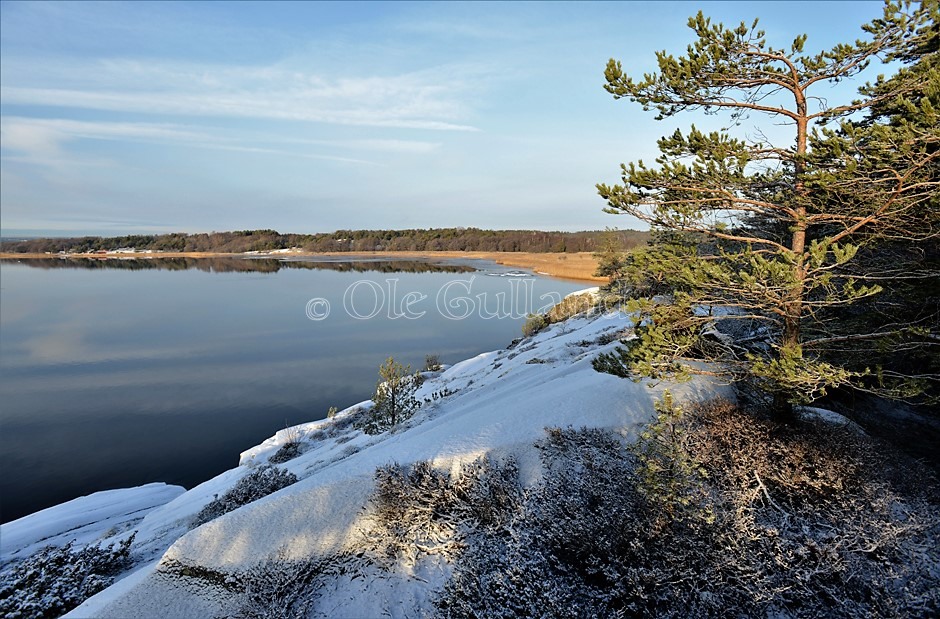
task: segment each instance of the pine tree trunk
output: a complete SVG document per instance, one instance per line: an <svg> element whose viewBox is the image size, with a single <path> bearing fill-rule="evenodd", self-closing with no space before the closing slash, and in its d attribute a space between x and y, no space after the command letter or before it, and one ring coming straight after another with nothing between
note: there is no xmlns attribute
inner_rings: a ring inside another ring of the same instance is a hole
<svg viewBox="0 0 940 619"><path fill-rule="evenodd" d="M779 392L775 392L773 399L771 413L772 419L779 423L787 425L795 425L798 420L792 403L790 402L785 393Z"/></svg>
<svg viewBox="0 0 940 619"><path fill-rule="evenodd" d="M807 136L808 132L807 103L804 94L795 80L794 96L799 117L796 123L797 133L794 166L794 186L796 216L792 225L791 250L794 257L792 289L788 293L784 308L785 313L781 346L790 354L801 349L801 321L803 305L804 283L806 276L804 257L807 238L807 213L806 206L807 191L804 181L805 165L804 158L807 152ZM787 424L795 424L797 420L792 404L786 393L777 391L774 395L772 407L772 414L775 420Z"/></svg>

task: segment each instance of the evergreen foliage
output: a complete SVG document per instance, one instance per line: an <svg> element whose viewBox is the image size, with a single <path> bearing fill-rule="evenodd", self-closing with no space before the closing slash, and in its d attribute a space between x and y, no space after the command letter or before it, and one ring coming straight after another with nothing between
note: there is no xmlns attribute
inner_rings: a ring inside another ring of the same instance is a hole
<svg viewBox="0 0 940 619"><path fill-rule="evenodd" d="M617 237L614 233L614 229L608 228L600 242L600 246L594 254L598 266L594 276L607 278L609 282L618 282L624 275L624 263L626 254Z"/></svg>
<svg viewBox="0 0 940 619"><path fill-rule="evenodd" d="M674 520L688 517L703 518L708 521L714 518L709 509L704 506L704 498L700 483L707 475L704 468L690 456L690 437L683 410L674 403L671 393L667 390L663 395L663 399L655 403L656 419L641 432L639 440L630 448L636 457L637 490L661 513L660 526L666 526Z"/></svg>
<svg viewBox="0 0 940 619"><path fill-rule="evenodd" d="M362 428L367 434L377 434L393 428L413 415L420 408L420 403L414 395L420 385L420 373L412 374L410 365L404 366L396 361L390 356L379 368L379 381L373 396L373 407L366 413Z"/></svg>
<svg viewBox="0 0 940 619"><path fill-rule="evenodd" d="M826 333L839 347L826 353L841 364L858 370L861 358L876 371L867 380L867 387L893 391L896 397L906 398L922 390L935 402L940 396L940 328L940 191L935 190L940 174L938 130L940 119L940 3L923 3L930 18L895 55L903 64L896 74L863 86L862 94L875 100L864 118L842 123L837 130L825 130L813 144L813 156L821 168L856 167L861 175L895 184L891 170L908 169L909 183L918 182L935 188L914 208L903 226L881 227L864 239L850 269L856 280L876 281L883 289L880 294L861 300L852 308L838 308L823 315L827 322L849 327ZM826 192L830 200L842 202L863 202L871 199L871 191L856 183L828 183L825 176L815 189ZM919 235L908 234L908 228L919 228Z"/></svg>
<svg viewBox="0 0 940 619"><path fill-rule="evenodd" d="M722 371L753 383L773 396L774 409L781 419L792 419L792 404L810 402L838 385L851 385L903 397L924 391L926 376L892 384L882 369L828 354L847 341L885 341L903 334L926 345L940 341L936 314L913 329L904 324L844 333L851 323L832 319L845 308L878 295L885 286L859 258L896 239L919 244L940 234L937 203L940 130L934 101L940 85L936 62L937 1L919 4L886 2L884 16L863 27L866 38L814 54L805 54L806 35L798 36L787 49L771 47L755 22L728 28L699 14L688 21L697 38L682 57L657 52L658 71L635 82L614 59L606 66L606 89L616 98L628 98L657 113L658 121L688 110L729 113L734 126L753 113L792 128L792 144L774 144L764 137L735 137L727 131L705 132L695 127L661 138L654 167L641 161L622 166L623 185L597 185L609 212L630 214L654 227L652 246L632 255L620 268L626 289L646 298L631 305L641 318L635 335L622 350L598 359L596 368L616 374L683 377L703 370L686 363L692 359L720 359ZM815 96L821 86L857 77L875 58L908 63L895 77L861 87L861 99L840 104ZM757 322L768 345L740 346L718 335L720 322ZM722 307L720 318L706 309ZM861 123L852 114L868 112ZM936 270L927 276L937 284Z"/></svg>

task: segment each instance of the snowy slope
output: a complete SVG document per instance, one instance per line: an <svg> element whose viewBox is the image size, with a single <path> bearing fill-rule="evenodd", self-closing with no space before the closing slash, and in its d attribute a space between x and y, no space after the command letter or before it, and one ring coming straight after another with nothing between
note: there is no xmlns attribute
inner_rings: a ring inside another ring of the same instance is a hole
<svg viewBox="0 0 940 619"><path fill-rule="evenodd" d="M148 513L184 493L185 488L159 483L152 483L139 487L98 492L48 508L0 526L0 564L18 558L28 556L43 546L63 546L72 540L79 547L107 537L132 530Z"/></svg>
<svg viewBox="0 0 940 619"><path fill-rule="evenodd" d="M536 484L542 472L533 443L544 436L545 427L610 427L628 436L652 417L653 403L664 386L655 388L595 372L590 363L599 352L611 349L632 324L628 316L616 314L581 316L551 326L509 348L483 354L428 376L417 397L429 400L414 417L392 431L370 437L355 429L351 421L370 401L350 408L333 418L285 430L242 454L240 465L152 511L140 522L133 549L141 561L162 557L83 604L68 616L203 617L232 613L233 595L225 589L226 575L243 574L273 559L286 563L333 556L360 548L369 526L368 504L376 468L393 462L408 464L427 459L441 469L452 470L485 454L498 458L511 455L518 461L522 483ZM429 595L447 576L447 564L429 562L403 567L394 574L370 571L338 575L325 586L315 612L319 616L414 616L421 613ZM285 442L300 435L307 451L279 466L297 475L299 482L189 531L193 516L207 503L271 457ZM703 399L725 394L723 387L703 380L668 386L678 399Z"/></svg>

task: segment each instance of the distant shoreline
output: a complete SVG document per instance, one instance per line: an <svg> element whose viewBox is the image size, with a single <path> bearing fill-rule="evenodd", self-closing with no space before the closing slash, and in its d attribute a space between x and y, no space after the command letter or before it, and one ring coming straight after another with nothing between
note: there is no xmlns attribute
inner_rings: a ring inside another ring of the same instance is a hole
<svg viewBox="0 0 940 619"><path fill-rule="evenodd" d="M351 259L358 257L379 258L383 257L433 259L464 259L487 260L506 266L529 269L541 274L564 279L595 282L607 282L606 278L596 277L597 261L591 252L568 253L499 252L463 251L381 251L377 252L323 252L231 253L197 252L109 253L103 254L93 253L61 255L57 254L0 252L0 259L95 259L104 260L168 258L212 258L225 257L248 258L323 257L345 257Z"/></svg>

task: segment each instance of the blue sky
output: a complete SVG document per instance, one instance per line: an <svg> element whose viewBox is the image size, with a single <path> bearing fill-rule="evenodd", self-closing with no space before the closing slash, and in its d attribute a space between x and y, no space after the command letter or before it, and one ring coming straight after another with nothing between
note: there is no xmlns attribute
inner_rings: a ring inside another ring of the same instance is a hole
<svg viewBox="0 0 940 619"><path fill-rule="evenodd" d="M772 42L782 46L804 31L810 35L807 52L861 36L860 25L881 14L880 2L528 3L151 3L5 2L0 7L0 226L3 234L109 234L273 228L286 232L315 232L339 229L465 226L567 230L638 227L634 220L604 214L594 183L618 181L619 163L655 156L655 138L691 124L720 127L719 119L688 115L660 122L627 100L616 101L603 90L603 68L612 56L634 75L653 70L657 48L680 53L691 40L685 19L699 10L726 24L759 17ZM782 128L760 126L772 134Z"/></svg>

